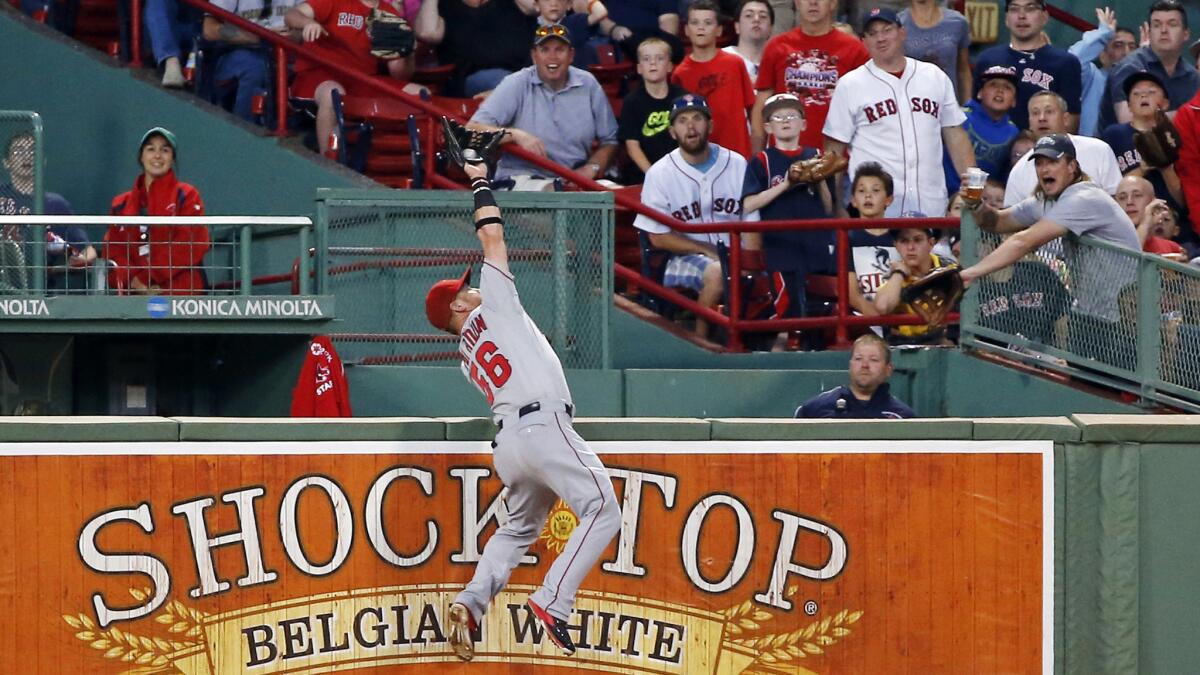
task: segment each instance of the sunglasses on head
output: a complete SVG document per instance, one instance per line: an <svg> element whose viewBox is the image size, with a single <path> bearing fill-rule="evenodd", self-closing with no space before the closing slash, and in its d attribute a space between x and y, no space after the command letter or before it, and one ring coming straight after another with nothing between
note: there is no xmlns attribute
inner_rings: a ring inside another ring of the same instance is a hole
<svg viewBox="0 0 1200 675"><path fill-rule="evenodd" d="M551 25L541 25L536 28L535 33L535 37L539 39L547 36L566 37L568 36L568 32L566 28L559 24L555 24Z"/></svg>

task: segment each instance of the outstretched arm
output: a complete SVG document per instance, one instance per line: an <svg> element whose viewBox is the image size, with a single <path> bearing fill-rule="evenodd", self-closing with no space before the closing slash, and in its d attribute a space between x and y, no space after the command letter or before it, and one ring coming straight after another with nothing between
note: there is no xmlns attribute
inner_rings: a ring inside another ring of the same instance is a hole
<svg viewBox="0 0 1200 675"><path fill-rule="evenodd" d="M507 275L512 276L508 266L506 245L504 240L503 225L500 209L496 205L487 176L488 170L485 162L466 163L463 168L469 179L475 196L475 208L474 215L477 235L482 245L485 261Z"/></svg>

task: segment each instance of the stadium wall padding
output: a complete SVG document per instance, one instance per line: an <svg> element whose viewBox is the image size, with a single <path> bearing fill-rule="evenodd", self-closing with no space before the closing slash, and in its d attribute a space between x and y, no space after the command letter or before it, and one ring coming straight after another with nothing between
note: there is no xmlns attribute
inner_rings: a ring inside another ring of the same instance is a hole
<svg viewBox="0 0 1200 675"><path fill-rule="evenodd" d="M1055 673L1190 672L1200 659L1200 620L1193 608L1200 594L1200 577L1193 572L1200 553L1200 490L1195 489L1200 470L1200 418L1189 416L1079 415L1064 417L898 421L767 421L748 419L580 419L575 426L589 440L736 440L751 441L840 439L845 440L1049 440L1055 442ZM165 441L454 440L487 440L495 430L489 420L477 418L385 418L352 421L240 418L92 417L0 417L0 443L43 442L70 444L91 441Z"/></svg>
<svg viewBox="0 0 1200 675"><path fill-rule="evenodd" d="M10 64L0 82L0 107L11 110L35 110L43 116L47 190L62 193L80 214L108 214L112 197L129 189L140 169L136 162L138 143L145 130L160 125L173 130L179 139L179 177L200 189L208 215L258 214L263 215L310 215L317 187L379 187L373 182L303 150L295 138L282 142L197 99L189 93L163 90L152 77L120 66L113 59L66 38L11 11L0 12L0 62Z"/></svg>

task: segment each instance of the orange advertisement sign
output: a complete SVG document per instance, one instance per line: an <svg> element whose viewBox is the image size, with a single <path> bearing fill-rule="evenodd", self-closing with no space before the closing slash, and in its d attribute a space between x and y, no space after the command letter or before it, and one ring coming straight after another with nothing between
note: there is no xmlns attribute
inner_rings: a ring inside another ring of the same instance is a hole
<svg viewBox="0 0 1200 675"><path fill-rule="evenodd" d="M173 674L422 672L744 674L859 673L918 669L922 672L1051 672L1052 445L1047 442L845 441L835 442L595 442L622 502L622 530L580 590L572 625L577 655L563 657L523 606L578 521L561 502L483 620L474 663L459 664L446 640L445 616L449 603L470 577L487 539L506 515L486 442L10 444L0 449L0 672Z"/></svg>

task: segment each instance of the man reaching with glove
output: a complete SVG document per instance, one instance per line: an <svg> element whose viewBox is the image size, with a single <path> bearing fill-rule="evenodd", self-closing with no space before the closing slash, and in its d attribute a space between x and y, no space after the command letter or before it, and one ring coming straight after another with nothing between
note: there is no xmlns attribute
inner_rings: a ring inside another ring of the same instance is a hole
<svg viewBox="0 0 1200 675"><path fill-rule="evenodd" d="M924 312L918 312L914 304L917 300L904 291L918 280L925 279L930 272L950 266L950 262L931 252L940 234L935 229L913 228L889 230L900 258L891 263L891 268L886 281L875 296L875 308L881 315L918 313L924 316ZM951 345L945 326L940 320L945 314L954 309L952 305L958 299L952 294L943 299L946 303L937 319L926 325L913 325L891 326L887 328L887 341L894 345Z"/></svg>

